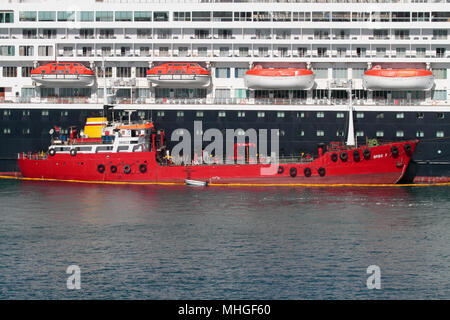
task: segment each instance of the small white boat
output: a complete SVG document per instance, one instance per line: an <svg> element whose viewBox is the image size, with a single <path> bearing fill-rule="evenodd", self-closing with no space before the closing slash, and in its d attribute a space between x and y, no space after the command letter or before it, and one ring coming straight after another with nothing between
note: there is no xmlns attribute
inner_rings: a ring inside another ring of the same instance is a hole
<svg viewBox="0 0 450 320"><path fill-rule="evenodd" d="M211 77L210 72L202 67L197 63L167 63L153 68L147 71L147 78L153 85L164 88L201 88L209 86Z"/></svg>
<svg viewBox="0 0 450 320"><path fill-rule="evenodd" d="M378 65L365 72L363 76L363 86L369 90L431 90L434 84L434 76L430 70L420 69L383 69Z"/></svg>
<svg viewBox="0 0 450 320"><path fill-rule="evenodd" d="M92 86L95 81L95 73L91 70L80 63L59 63L50 63L36 68L31 71L31 79L40 85L44 86L67 87L83 87Z"/></svg>
<svg viewBox="0 0 450 320"><path fill-rule="evenodd" d="M279 69L264 69L261 65L257 65L252 69L247 71L244 77L244 80L247 87L251 89L289 89L310 90L314 85L314 74L311 70L295 68Z"/></svg>
<svg viewBox="0 0 450 320"><path fill-rule="evenodd" d="M208 184L208 182L206 181L202 181L186 179L185 180L186 185L191 186L207 186Z"/></svg>

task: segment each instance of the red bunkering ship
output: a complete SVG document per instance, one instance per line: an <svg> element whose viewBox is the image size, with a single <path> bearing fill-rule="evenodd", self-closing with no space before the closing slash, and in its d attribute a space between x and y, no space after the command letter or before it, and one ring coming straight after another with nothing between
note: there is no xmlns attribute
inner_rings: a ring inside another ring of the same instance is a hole
<svg viewBox="0 0 450 320"><path fill-rule="evenodd" d="M236 148L239 144L235 144L235 158L225 163L194 164L196 162L181 163L170 157L164 141L164 130L157 130L151 121L124 122L107 121L107 118L88 118L83 133L71 128L70 137L52 136L52 142L47 152L35 153L19 153L18 162L23 177L55 180L183 183L190 180L206 183L227 184L281 184L285 185L306 184L397 184L403 176L418 142L417 140L378 144L373 142L367 146L351 147L338 143L332 143L327 146L319 144L317 157L300 157L288 160L279 159L270 163L260 157L251 157L249 149L256 146L248 142L241 145L245 150L242 163L237 164Z"/></svg>

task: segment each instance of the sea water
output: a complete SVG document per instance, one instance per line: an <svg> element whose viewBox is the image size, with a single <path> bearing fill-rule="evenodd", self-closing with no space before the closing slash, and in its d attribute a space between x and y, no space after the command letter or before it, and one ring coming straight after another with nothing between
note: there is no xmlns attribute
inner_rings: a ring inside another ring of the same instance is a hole
<svg viewBox="0 0 450 320"><path fill-rule="evenodd" d="M135 186L0 180L0 299L450 299L450 187L242 187ZM380 268L377 277L379 289L369 285L374 281L371 265ZM78 287L70 286L75 275L78 280ZM73 266L80 272L72 274Z"/></svg>

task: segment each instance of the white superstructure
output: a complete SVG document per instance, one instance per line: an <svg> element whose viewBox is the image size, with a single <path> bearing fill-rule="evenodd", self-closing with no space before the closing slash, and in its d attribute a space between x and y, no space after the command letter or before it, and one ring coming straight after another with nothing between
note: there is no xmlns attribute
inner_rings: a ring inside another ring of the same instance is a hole
<svg viewBox="0 0 450 320"><path fill-rule="evenodd" d="M0 107L9 108L18 105L37 104L90 106L103 104L105 95L115 103L154 106L171 104L184 105L299 105L341 105L347 102L349 80L352 80L354 105L373 107L377 105L447 106L450 83L446 73L450 66L450 44L448 36L450 24L450 4L443 0L365 0L278 0L83 0L73 1L2 0L0 11ZM363 73L375 64L387 68L415 68L432 70L434 79L432 90L366 90L363 85ZM256 64L269 68L305 68L314 71L314 86L309 90L288 89L260 90L247 88L244 79L245 72ZM95 84L89 87L51 86L39 86L30 76L31 69L54 61L59 62L78 62L95 71L97 76ZM211 72L211 82L205 87L156 86L147 80L146 70L166 62L196 62ZM104 95L104 86L108 92Z"/></svg>

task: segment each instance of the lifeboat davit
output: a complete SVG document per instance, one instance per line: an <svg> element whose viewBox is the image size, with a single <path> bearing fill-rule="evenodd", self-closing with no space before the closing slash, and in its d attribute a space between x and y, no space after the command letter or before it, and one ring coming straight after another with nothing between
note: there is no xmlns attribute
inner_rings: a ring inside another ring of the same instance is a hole
<svg viewBox="0 0 450 320"><path fill-rule="evenodd" d="M247 87L253 89L300 89L307 90L312 88L314 84L314 74L311 70L294 68L276 69L264 69L261 65L257 65L252 69L247 71L244 79Z"/></svg>
<svg viewBox="0 0 450 320"><path fill-rule="evenodd" d="M431 71L423 69L383 69L378 65L365 72L363 76L363 84L366 89L373 90L430 90L434 84L434 77Z"/></svg>
<svg viewBox="0 0 450 320"><path fill-rule="evenodd" d="M38 83L45 86L68 87L76 87L91 86L95 80L95 72L80 63L50 63L36 68L31 71L31 78Z"/></svg>
<svg viewBox="0 0 450 320"><path fill-rule="evenodd" d="M210 82L210 72L196 63L192 63L166 63L153 68L147 71L147 78L154 86L169 88L200 88L209 86Z"/></svg>

